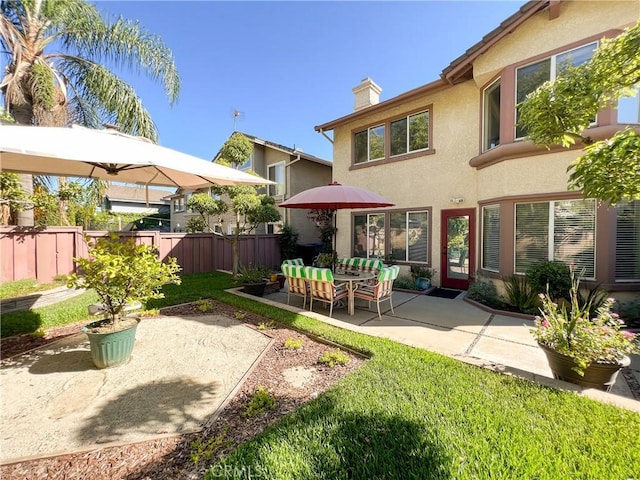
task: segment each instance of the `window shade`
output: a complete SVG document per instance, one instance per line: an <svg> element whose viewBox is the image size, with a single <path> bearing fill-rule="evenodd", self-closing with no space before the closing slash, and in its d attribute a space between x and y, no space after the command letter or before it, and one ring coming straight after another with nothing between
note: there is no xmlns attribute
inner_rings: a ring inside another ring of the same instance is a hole
<svg viewBox="0 0 640 480"><path fill-rule="evenodd" d="M616 209L616 244L615 277L617 281L636 281L640 280L640 201L637 200L633 202L624 201L617 204Z"/></svg>
<svg viewBox="0 0 640 480"><path fill-rule="evenodd" d="M482 233L482 268L488 270L499 272L500 230L500 205L483 206Z"/></svg>
<svg viewBox="0 0 640 480"><path fill-rule="evenodd" d="M595 201L592 199L582 200L560 201L552 202L554 210L554 234L553 259L575 267L576 272L585 278L595 278Z"/></svg>
<svg viewBox="0 0 640 480"><path fill-rule="evenodd" d="M544 261L548 260L549 253L549 202L542 203L530 203L516 204L516 224L515 253L515 273L524 273L530 268Z"/></svg>

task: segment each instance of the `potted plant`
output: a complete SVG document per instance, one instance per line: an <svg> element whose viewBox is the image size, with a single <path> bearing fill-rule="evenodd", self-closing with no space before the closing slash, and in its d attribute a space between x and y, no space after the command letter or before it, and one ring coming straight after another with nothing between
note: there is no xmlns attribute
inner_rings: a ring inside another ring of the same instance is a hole
<svg viewBox="0 0 640 480"><path fill-rule="evenodd" d="M267 282L267 278L269 271L266 267L259 265L254 266L250 265L240 267L237 279L243 286L246 293L257 296L262 297L264 293Z"/></svg>
<svg viewBox="0 0 640 480"><path fill-rule="evenodd" d="M431 280L435 272L434 270L423 265L417 264L411 264L410 267L410 272L416 286L424 290L430 288L431 284Z"/></svg>
<svg viewBox="0 0 640 480"><path fill-rule="evenodd" d="M317 257L315 261L316 266L322 268L329 268L334 270L338 260L336 252L323 252L325 253L320 253Z"/></svg>
<svg viewBox="0 0 640 480"><path fill-rule="evenodd" d="M541 302L540 313L535 320L535 328L531 330L538 343L545 353L554 377L586 387L609 391L614 383L620 369L630 364L629 354L640 351L634 333L620 329L625 324L616 313L610 312L615 299L608 298L597 308L593 317L589 313L591 309L591 302L581 305L579 298L579 280L572 275L572 283L569 302L560 306L552 300L548 293L540 295Z"/></svg>
<svg viewBox="0 0 640 480"><path fill-rule="evenodd" d="M88 258L73 258L80 272L67 277L68 288L89 288L95 290L100 300L105 318L86 325L82 330L89 336L92 359L96 367L103 368L119 365L127 361L132 352L139 318L131 316L122 317L122 313L129 304L135 302L143 302L152 298L162 298L163 294L159 290L166 283L180 283L180 278L176 275L180 268L175 258L170 258L165 262L159 261L156 247L143 244L137 245L134 238L122 240L114 233L108 237L100 238L93 242L89 241Z"/></svg>

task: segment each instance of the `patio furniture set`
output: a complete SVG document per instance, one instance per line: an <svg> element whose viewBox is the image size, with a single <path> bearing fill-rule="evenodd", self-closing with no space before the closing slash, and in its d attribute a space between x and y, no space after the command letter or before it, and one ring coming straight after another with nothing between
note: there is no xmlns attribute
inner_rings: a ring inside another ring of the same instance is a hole
<svg viewBox="0 0 640 480"><path fill-rule="evenodd" d="M307 298L309 298L309 309L312 310L314 300L322 302L330 306L329 317L332 317L333 307L346 299L349 315L355 315L355 298L359 298L368 302L369 308L372 302L376 302L378 315L381 320L380 303L388 300L393 314L392 294L393 284L399 273L399 266L393 266L385 267L381 260L360 258L339 258L335 273L330 268L322 268L304 265L302 259L285 260L281 267L288 284L288 292L287 301L289 305L291 295L303 297L303 309L305 309Z"/></svg>

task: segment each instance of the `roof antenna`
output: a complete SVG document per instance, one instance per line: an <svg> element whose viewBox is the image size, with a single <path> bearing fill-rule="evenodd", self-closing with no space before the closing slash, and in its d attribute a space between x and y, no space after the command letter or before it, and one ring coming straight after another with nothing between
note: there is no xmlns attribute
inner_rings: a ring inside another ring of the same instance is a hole
<svg viewBox="0 0 640 480"><path fill-rule="evenodd" d="M230 114L233 118L233 132L237 131L236 127L237 123L237 121L244 119L245 113L233 108L230 110Z"/></svg>

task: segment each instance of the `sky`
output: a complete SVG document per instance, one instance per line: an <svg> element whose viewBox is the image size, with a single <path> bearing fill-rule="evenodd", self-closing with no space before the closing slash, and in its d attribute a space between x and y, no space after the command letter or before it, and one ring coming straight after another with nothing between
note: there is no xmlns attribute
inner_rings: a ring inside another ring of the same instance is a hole
<svg viewBox="0 0 640 480"><path fill-rule="evenodd" d="M119 16L138 21L148 32L158 35L172 51L182 83L179 101L171 107L160 84L123 71L123 77L133 85L157 125L160 145L211 160L234 129L332 161L332 144L313 127L351 113L354 105L352 89L368 76L382 88L380 102L438 79L443 69L522 6L525 1L441 1L379 2L367 1L275 2L158 1L95 1L95 6L106 16ZM236 119L233 111L241 112Z"/></svg>

